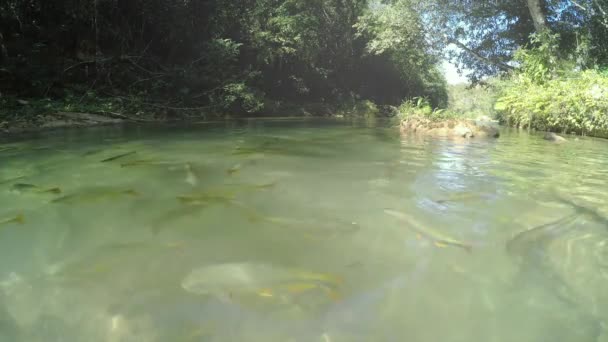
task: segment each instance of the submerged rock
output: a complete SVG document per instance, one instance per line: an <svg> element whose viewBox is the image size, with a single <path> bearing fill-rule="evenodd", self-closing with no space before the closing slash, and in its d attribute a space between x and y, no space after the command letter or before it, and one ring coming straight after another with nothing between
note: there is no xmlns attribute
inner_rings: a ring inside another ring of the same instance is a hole
<svg viewBox="0 0 608 342"><path fill-rule="evenodd" d="M567 142L567 140L561 136L558 135L552 132L548 132L544 135L543 139L546 140L557 143L560 143Z"/></svg>
<svg viewBox="0 0 608 342"><path fill-rule="evenodd" d="M411 117L401 122L400 129L403 134L408 134L412 133L430 136L471 139L469 138L499 138L499 129L490 121L483 121L447 119L440 121L433 121L429 119L417 117Z"/></svg>

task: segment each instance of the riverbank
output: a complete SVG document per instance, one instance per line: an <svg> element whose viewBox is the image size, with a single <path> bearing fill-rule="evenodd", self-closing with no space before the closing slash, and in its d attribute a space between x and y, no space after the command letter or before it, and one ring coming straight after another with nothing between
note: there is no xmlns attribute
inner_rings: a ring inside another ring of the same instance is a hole
<svg viewBox="0 0 608 342"><path fill-rule="evenodd" d="M567 78L563 77L545 80L541 82L530 82L525 80L515 79L504 84L500 96L495 105L498 117L504 125L520 128L590 136L608 138L608 73L595 70L589 70L572 75Z"/></svg>
<svg viewBox="0 0 608 342"><path fill-rule="evenodd" d="M22 99L4 97L0 102L0 134L14 134L34 132L60 128L79 128L97 126L136 123L162 124L202 122L212 122L256 117L268 119L279 118L389 118L397 116L397 107L385 105L377 105L370 101L351 101L339 104L319 103L299 104L267 101L263 110L253 114L240 112L229 114L222 112L216 112L209 108L187 108L146 105L144 101L140 100L138 105L128 104L114 98L98 98L81 101L75 101L71 99L57 100L43 99Z"/></svg>
<svg viewBox="0 0 608 342"><path fill-rule="evenodd" d="M429 103L423 99L418 99L404 102L398 109L399 126L402 134L412 134L436 137L445 137L459 139L484 138L497 138L500 134L498 128L497 123L489 117L484 115L479 116L474 112L459 112L449 109L433 109Z"/></svg>

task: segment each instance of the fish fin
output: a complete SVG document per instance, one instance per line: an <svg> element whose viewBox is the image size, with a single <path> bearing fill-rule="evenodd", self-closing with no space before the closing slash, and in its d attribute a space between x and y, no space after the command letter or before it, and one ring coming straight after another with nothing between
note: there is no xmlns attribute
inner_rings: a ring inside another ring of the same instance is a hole
<svg viewBox="0 0 608 342"><path fill-rule="evenodd" d="M273 182L264 184L257 185L259 186L256 186L260 189L270 189L275 188L278 182L276 181Z"/></svg>
<svg viewBox="0 0 608 342"><path fill-rule="evenodd" d="M137 153L136 151L132 151L125 153L104 159L99 162L105 163L117 160Z"/></svg>
<svg viewBox="0 0 608 342"><path fill-rule="evenodd" d="M263 297L273 297L274 295L271 289L265 288L266 289L262 289L257 292L258 296Z"/></svg>
<svg viewBox="0 0 608 342"><path fill-rule="evenodd" d="M185 241L180 241L178 242L170 242L166 244L167 248L176 249L183 247L185 243L183 242Z"/></svg>
<svg viewBox="0 0 608 342"><path fill-rule="evenodd" d="M462 244L463 250L464 248L467 253L471 254L473 250L473 246L469 244L464 244L463 245Z"/></svg>
<svg viewBox="0 0 608 342"><path fill-rule="evenodd" d="M300 294L304 293L313 289L317 287L317 285L313 284L307 284L303 285L293 285L287 286L287 291L291 294L297 295Z"/></svg>
<svg viewBox="0 0 608 342"><path fill-rule="evenodd" d="M329 276L333 282L339 285L340 285L344 284L344 280L341 276L333 275L334 276L330 275Z"/></svg>
<svg viewBox="0 0 608 342"><path fill-rule="evenodd" d="M333 289L327 288L326 291L327 295L331 300L336 301L336 302L341 300L341 296L339 292L338 291Z"/></svg>
<svg viewBox="0 0 608 342"><path fill-rule="evenodd" d="M233 175L235 173L239 172L242 167L240 164L238 164L226 170L226 173L229 175Z"/></svg>
<svg viewBox="0 0 608 342"><path fill-rule="evenodd" d="M247 221L251 223L257 223L261 221L257 214L247 214Z"/></svg>
<svg viewBox="0 0 608 342"><path fill-rule="evenodd" d="M139 196L140 194L139 192L133 189L129 189L129 190L124 191L124 193L132 196Z"/></svg>
<svg viewBox="0 0 608 342"><path fill-rule="evenodd" d="M216 297L223 303L232 303L233 301L233 294L230 292L222 292Z"/></svg>
<svg viewBox="0 0 608 342"><path fill-rule="evenodd" d="M421 234L417 234L416 237L418 240L422 240L422 238Z"/></svg>
<svg viewBox="0 0 608 342"><path fill-rule="evenodd" d="M447 244L437 241L435 241L434 244L436 247L441 248L446 248L447 246Z"/></svg>
<svg viewBox="0 0 608 342"><path fill-rule="evenodd" d="M20 224L24 224L25 223L25 219L23 214L21 213L19 214L15 217L13 221L16 223Z"/></svg>
<svg viewBox="0 0 608 342"><path fill-rule="evenodd" d="M154 234L155 235L159 235L159 234L163 228L161 224L156 223L151 226L150 225L150 229Z"/></svg>
<svg viewBox="0 0 608 342"><path fill-rule="evenodd" d="M54 187L56 188L51 188L43 191L44 193L61 194L62 192L62 190L58 187Z"/></svg>

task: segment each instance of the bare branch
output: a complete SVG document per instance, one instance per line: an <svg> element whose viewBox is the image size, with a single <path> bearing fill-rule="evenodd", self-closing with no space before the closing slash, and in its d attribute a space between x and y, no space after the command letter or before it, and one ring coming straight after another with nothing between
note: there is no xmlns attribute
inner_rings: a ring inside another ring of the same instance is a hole
<svg viewBox="0 0 608 342"><path fill-rule="evenodd" d="M604 17L605 19L607 16L607 14L605 10L601 7L600 3L596 0L594 0L594 2Z"/></svg>
<svg viewBox="0 0 608 342"><path fill-rule="evenodd" d="M63 74L64 73L74 68L84 65L92 64L96 64L100 62L103 62L111 60L113 58L103 58L101 59L94 59L80 62L70 66L63 70Z"/></svg>
<svg viewBox="0 0 608 342"><path fill-rule="evenodd" d="M101 111L94 113L97 114L105 115L107 116L125 120L129 121L142 122L157 122L154 120L150 120L138 118L136 118L119 113L106 111Z"/></svg>
<svg viewBox="0 0 608 342"><path fill-rule="evenodd" d="M467 46L461 42L455 39L447 39L447 43L451 43L470 54L476 59L481 62L486 64L490 64L495 66L504 71L510 71L516 69L509 65L499 61L485 57L480 54Z"/></svg>
<svg viewBox="0 0 608 342"><path fill-rule="evenodd" d="M597 6L603 17L602 24L604 26L608 29L608 15L606 11L605 11L597 0L594 0L595 5Z"/></svg>
<svg viewBox="0 0 608 342"><path fill-rule="evenodd" d="M131 98L116 95L108 94L108 95L113 97L134 103L142 104L143 105L161 109L180 110L200 110L212 108L217 107L217 105L210 105L195 107L176 107L157 103L145 102L131 99Z"/></svg>
<svg viewBox="0 0 608 342"><path fill-rule="evenodd" d="M585 11L587 11L587 8L581 5L575 1L574 0L570 0L574 5L580 8Z"/></svg>

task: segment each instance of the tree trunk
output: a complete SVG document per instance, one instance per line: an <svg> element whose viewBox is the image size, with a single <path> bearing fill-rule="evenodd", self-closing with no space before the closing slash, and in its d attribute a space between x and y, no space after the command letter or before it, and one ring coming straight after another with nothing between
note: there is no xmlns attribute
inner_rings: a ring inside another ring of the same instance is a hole
<svg viewBox="0 0 608 342"><path fill-rule="evenodd" d="M8 64L8 52L4 44L4 41L2 33L0 33L0 66L1 66L6 63Z"/></svg>
<svg viewBox="0 0 608 342"><path fill-rule="evenodd" d="M536 32L539 33L549 29L546 18L543 4L543 0L526 0L527 4Z"/></svg>

